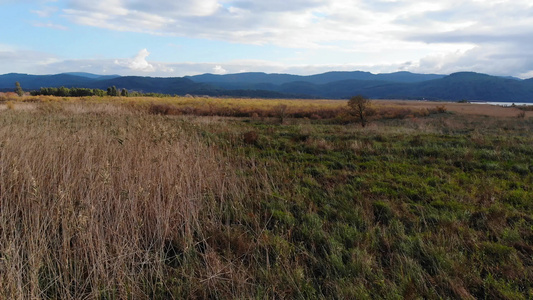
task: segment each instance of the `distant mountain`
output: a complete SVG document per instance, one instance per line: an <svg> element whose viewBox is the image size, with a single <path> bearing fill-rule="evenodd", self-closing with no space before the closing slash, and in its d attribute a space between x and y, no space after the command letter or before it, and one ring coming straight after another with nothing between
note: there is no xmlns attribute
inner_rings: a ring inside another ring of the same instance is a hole
<svg viewBox="0 0 533 300"><path fill-rule="evenodd" d="M384 81L409 83L425 81L442 78L446 75L426 74L416 74L408 72L401 72L378 74L373 74L369 72L354 71L352 72L330 72L314 75L304 76L284 74L248 73L243 73L223 75L206 74L186 77L196 82L212 84L223 88L232 87L246 88L256 84L269 84L280 85L293 82L306 82L316 84L324 84L346 80L361 80Z"/></svg>
<svg viewBox="0 0 533 300"><path fill-rule="evenodd" d="M308 76L284 74L246 73L223 75L206 74L179 78L160 78L135 76L99 75L87 73L66 73L54 75L31 75L15 73L0 75L0 90L12 91L17 80L25 90L35 90L41 87L79 87L105 89L110 86L148 93L159 93L183 95L188 94L218 96L276 98L319 98L340 99L359 94L372 98L393 99L470 100L520 102L533 102L533 79L522 80L517 78L493 76L471 72L460 72L449 75L421 74L402 72L379 74L357 71L353 72L331 72Z"/></svg>
<svg viewBox="0 0 533 300"><path fill-rule="evenodd" d="M115 86L121 89L123 88L136 91L148 93L152 92L156 93L177 94L183 94L192 93L206 89L212 89L211 87L204 84L194 82L185 78L157 78L151 77L129 76L115 78L91 81L86 87L104 89L110 86Z"/></svg>
<svg viewBox="0 0 533 300"><path fill-rule="evenodd" d="M371 98L392 99L417 99L440 100L450 100L454 101L463 100L498 101L509 102L533 102L533 80L520 80L510 79L470 72L461 72L452 74L443 78L415 83L381 82L376 82L372 85L363 86L357 81L331 83L330 89L335 91L329 93L337 98L346 98L352 95L361 94Z"/></svg>
<svg viewBox="0 0 533 300"><path fill-rule="evenodd" d="M516 77L510 76L499 76L502 78L507 79L511 79L519 81L522 81L522 79Z"/></svg>
<svg viewBox="0 0 533 300"><path fill-rule="evenodd" d="M67 74L47 75L33 75L14 73L9 73L11 74L0 75L0 88L9 88L14 87L16 81L18 81L24 89L38 89L41 87L59 87L63 86L68 87L82 87L88 83L94 80L94 79Z"/></svg>
<svg viewBox="0 0 533 300"><path fill-rule="evenodd" d="M28 90L36 90L42 87L59 87L63 86L70 87L96 88L105 90L111 86L144 92L164 93L173 94L183 94L196 92L206 89L210 91L215 89L204 84L196 83L188 79L182 78L161 78L128 76L123 77L109 76L101 76L85 73L80 76L79 73L69 73L54 75L32 75L11 73L11 74L0 75L0 88L5 89L14 87L16 80L20 83L23 89Z"/></svg>
<svg viewBox="0 0 533 300"><path fill-rule="evenodd" d="M322 98L348 98L354 95L361 94L371 98L378 98L452 100L467 100L533 102L533 79L523 80L512 77L500 77L470 72L460 72L449 75L419 74L404 72L377 74L355 71L357 72L331 72L308 76L301 76L281 74L248 73L225 75L217 75L207 74L188 77L197 82L204 82L223 89L265 89L283 93L304 95Z"/></svg>
<svg viewBox="0 0 533 300"><path fill-rule="evenodd" d="M438 99L459 100L464 99L473 100L496 101L533 101L533 85L525 81L492 76L471 72L461 72L452 74L439 80L430 81L417 84L405 93L413 97L422 97Z"/></svg>
<svg viewBox="0 0 533 300"><path fill-rule="evenodd" d="M365 94L363 91L371 88L390 84L389 82L368 80L342 80L340 81L336 81L324 84L316 84L305 82L293 82L284 84L280 86L278 91L285 93L292 93L307 94L315 97L324 98L348 98L354 95L361 94Z"/></svg>
<svg viewBox="0 0 533 300"><path fill-rule="evenodd" d="M82 77L94 79L111 79L121 77L120 75L99 75L90 73L82 72L70 72L66 73L63 73L61 74L77 76Z"/></svg>
<svg viewBox="0 0 533 300"><path fill-rule="evenodd" d="M258 72L248 72L246 73L231 74L223 75L207 74L192 76L188 76L184 77L196 82L203 83L219 83L223 84L227 83L238 84L249 84L268 83L278 85L285 83L294 81L298 81L301 76L286 74L269 74Z"/></svg>
<svg viewBox="0 0 533 300"><path fill-rule="evenodd" d="M443 78L447 75L427 74L419 74L403 71L399 72L391 73L375 74L375 80L379 80L393 82L414 83Z"/></svg>

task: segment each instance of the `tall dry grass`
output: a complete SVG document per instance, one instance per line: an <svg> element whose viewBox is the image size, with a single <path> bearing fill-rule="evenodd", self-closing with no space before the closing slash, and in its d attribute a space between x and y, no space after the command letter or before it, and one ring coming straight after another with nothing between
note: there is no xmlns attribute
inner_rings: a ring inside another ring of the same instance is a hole
<svg viewBox="0 0 533 300"><path fill-rule="evenodd" d="M239 205L255 187L234 174L239 167L224 157L220 151L205 144L199 133L185 123L163 117L115 112L105 113L97 109L97 113L45 109L30 111L3 111L0 116L0 299L60 298L65 299L102 298L124 299L163 298L173 295L187 295L192 298L249 295L248 271L239 259L221 255L213 249L212 231L228 223L231 215L239 213Z"/></svg>

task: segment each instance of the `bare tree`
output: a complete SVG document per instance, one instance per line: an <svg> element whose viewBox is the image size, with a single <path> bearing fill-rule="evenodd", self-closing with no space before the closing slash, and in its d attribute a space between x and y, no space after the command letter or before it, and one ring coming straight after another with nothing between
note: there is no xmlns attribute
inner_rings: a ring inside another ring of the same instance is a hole
<svg viewBox="0 0 533 300"><path fill-rule="evenodd" d="M287 115L287 105L283 104L278 104L280 105L277 105L273 108L276 115L279 118L280 124L284 124L283 123Z"/></svg>
<svg viewBox="0 0 533 300"><path fill-rule="evenodd" d="M370 107L371 101L367 98L361 95L358 95L351 98L350 99L348 103L349 108L351 113L354 114L363 127L365 127L368 122L368 117L370 114Z"/></svg>

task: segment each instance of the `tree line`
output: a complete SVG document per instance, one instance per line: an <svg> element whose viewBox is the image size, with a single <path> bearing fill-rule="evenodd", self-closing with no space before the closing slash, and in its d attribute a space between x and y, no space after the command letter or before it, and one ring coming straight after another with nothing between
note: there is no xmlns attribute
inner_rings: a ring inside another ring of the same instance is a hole
<svg viewBox="0 0 533 300"><path fill-rule="evenodd" d="M98 97L109 96L136 97L146 96L151 97L169 97L172 95L153 93L143 93L135 91L129 91L124 88L119 91L115 86L107 87L107 90L84 88L80 88L72 87L74 88L58 87L45 87L38 90L31 91L30 94L34 96L38 96L40 95L47 96L70 97L100 96Z"/></svg>

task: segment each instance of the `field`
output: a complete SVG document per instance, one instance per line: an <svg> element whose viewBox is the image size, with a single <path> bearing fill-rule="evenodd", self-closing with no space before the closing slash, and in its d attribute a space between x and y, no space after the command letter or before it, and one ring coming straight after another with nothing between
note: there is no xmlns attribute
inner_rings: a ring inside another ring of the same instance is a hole
<svg viewBox="0 0 533 300"><path fill-rule="evenodd" d="M532 111L472 104L392 101L373 101L369 126L361 127L349 113L345 101L166 98L92 98L14 97L7 95L0 106L0 299L202 299L269 298L292 299L323 298L354 299L532 299L533 295L533 123Z"/></svg>

